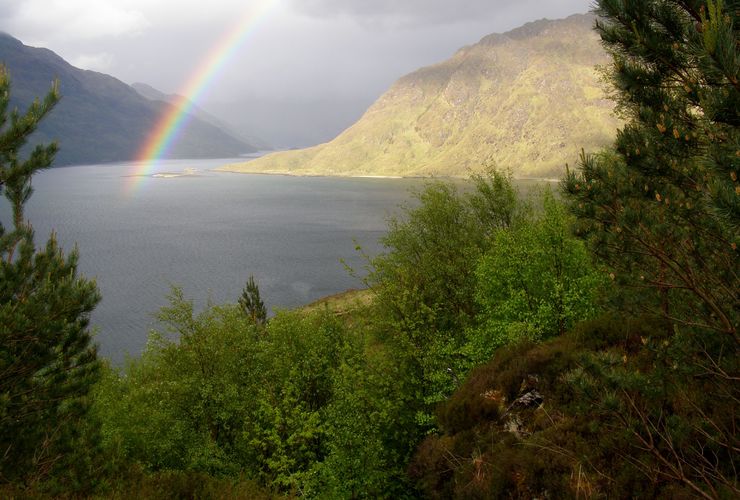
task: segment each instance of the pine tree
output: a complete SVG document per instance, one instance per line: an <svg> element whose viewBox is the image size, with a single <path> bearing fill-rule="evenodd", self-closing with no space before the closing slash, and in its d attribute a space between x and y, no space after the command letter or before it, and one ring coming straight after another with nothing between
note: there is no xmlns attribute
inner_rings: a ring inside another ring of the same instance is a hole
<svg viewBox="0 0 740 500"><path fill-rule="evenodd" d="M581 224L579 228L599 256L609 265L612 279L631 290L632 305L684 325L717 331L738 341L738 291L740 287L737 253L740 212L740 128L740 59L737 32L740 3L735 0L683 1L650 0L646 1L599 0L597 30L614 59L610 74L620 108L629 122L619 131L613 151L584 157L580 172L567 175L564 185Z"/></svg>
<svg viewBox="0 0 740 500"><path fill-rule="evenodd" d="M259 289L254 279L254 275L250 275L242 294L238 301L242 310L252 321L256 325L261 326L265 324L267 319L267 312L264 304L260 297Z"/></svg>
<svg viewBox="0 0 740 500"><path fill-rule="evenodd" d="M10 82L6 69L0 66L0 191L7 199L12 210L12 222L8 229L0 223L0 483L29 484L44 480L58 473L69 475L74 449L83 438L80 434L88 405L87 395L99 372L99 362L88 328L90 314L100 298L95 282L77 276L77 250L65 257L53 233L43 249L35 249L33 228L24 215L24 207L32 193L31 178L35 172L50 167L57 149L56 144L35 146L25 160L19 159L20 151L38 124L60 100L56 82L43 101L36 101L22 114L15 110L9 112Z"/></svg>
<svg viewBox="0 0 740 500"><path fill-rule="evenodd" d="M740 207L740 81L740 57L737 32L740 1L730 0L598 0L596 28L615 62L608 72L620 110L627 121L610 150L594 155L584 155L578 172L569 172L562 185L578 222L577 230L587 240L617 286L615 304L621 314L640 313L662 319L651 335L636 332L616 358L601 354L583 362L588 397L603 413L600 421L610 434L623 436L630 453L618 452L668 496L733 497L740 495L736 462L739 443L736 415L740 369L738 323L740 279L737 254Z"/></svg>

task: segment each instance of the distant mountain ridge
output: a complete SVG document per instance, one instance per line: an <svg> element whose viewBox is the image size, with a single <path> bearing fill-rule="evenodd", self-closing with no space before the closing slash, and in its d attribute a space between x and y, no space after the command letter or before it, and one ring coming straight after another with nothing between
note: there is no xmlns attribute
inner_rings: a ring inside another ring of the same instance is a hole
<svg viewBox="0 0 740 500"><path fill-rule="evenodd" d="M170 104L145 98L130 86L108 75L76 68L48 49L30 47L9 35L0 31L0 62L7 67L11 80L11 105L23 110L36 98L45 96L53 80L59 79L62 98L59 104L41 124L32 137L34 143L58 140L60 147L54 165L87 164L133 160ZM168 154L167 158L201 158L234 157L247 153L255 152L257 148L196 117L189 117L178 139Z"/></svg>
<svg viewBox="0 0 740 500"><path fill-rule="evenodd" d="M234 129L234 127L218 118L190 101L190 113L197 118L222 130L234 137L261 150L269 150L273 148L263 140L257 137L251 136L247 136ZM173 104L179 101L182 97L176 94L167 94L155 88L148 84L140 82L131 83L131 87L144 97L150 100L157 101L162 101L166 103Z"/></svg>
<svg viewBox="0 0 740 500"><path fill-rule="evenodd" d="M400 79L366 111L362 118L332 141L308 149L271 154L250 162L226 167L230 171L288 173L303 175L341 175L464 176L492 162L511 169L517 177L558 177L567 163L576 161L581 148L593 150L612 142L619 123L613 112L614 104L606 99L595 66L609 61L592 29L595 18L591 15L575 15L561 20L539 20L506 33L486 36L474 45L462 48L449 60L416 71Z"/></svg>

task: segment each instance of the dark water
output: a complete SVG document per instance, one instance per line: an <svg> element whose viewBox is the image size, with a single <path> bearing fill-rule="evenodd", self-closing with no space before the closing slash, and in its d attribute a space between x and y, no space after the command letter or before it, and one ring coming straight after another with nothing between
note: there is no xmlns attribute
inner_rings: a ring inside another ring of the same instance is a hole
<svg viewBox="0 0 740 500"><path fill-rule="evenodd" d="M362 286L358 280L348 275L340 261L343 257L354 268L362 268L362 261L355 250L355 240L372 255L380 250L377 240L385 231L385 218L410 197L409 189L420 186L420 180L397 179L308 178L218 173L207 170L225 162L216 160L165 161L155 169L160 172L180 172L189 167L197 169L197 175L170 178L130 177L137 169L131 164L68 167L44 171L33 178L35 192L26 212L36 231L36 245L43 245L53 227L66 251L77 242L80 252L80 272L89 277L96 277L103 299L93 314L101 354L119 363L127 352L137 356L144 346L149 329L157 325L151 314L164 304L171 284L182 285L186 295L201 306L210 299L217 303L236 301L249 275L254 274L268 309L301 305L330 294ZM1 204L0 216L6 225L9 221L8 204Z"/></svg>

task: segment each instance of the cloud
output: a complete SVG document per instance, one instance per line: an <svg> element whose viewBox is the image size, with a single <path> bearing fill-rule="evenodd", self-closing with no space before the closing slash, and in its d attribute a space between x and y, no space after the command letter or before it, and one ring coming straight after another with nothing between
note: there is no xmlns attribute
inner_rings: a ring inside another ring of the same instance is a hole
<svg viewBox="0 0 740 500"><path fill-rule="evenodd" d="M114 65L114 58L112 54L103 52L104 53L88 54L81 54L68 61L74 66L83 69L104 72L110 70Z"/></svg>
<svg viewBox="0 0 740 500"><path fill-rule="evenodd" d="M586 0L549 0L545 2L538 0L529 0L514 2L509 0L344 0L290 0L294 9L305 14L318 17L349 16L362 22L398 24L450 24L477 19L481 16L495 17L499 12L508 12L526 9L530 12L540 10L560 10L567 11L574 8L583 11L590 3Z"/></svg>
<svg viewBox="0 0 740 500"><path fill-rule="evenodd" d="M27 0L17 3L15 7L9 7L6 0L0 1L0 12L4 24L10 32L30 32L36 38L76 40L88 40L102 37L115 36L138 33L150 25L142 11L120 4L125 3L106 0Z"/></svg>
<svg viewBox="0 0 740 500"><path fill-rule="evenodd" d="M347 16L370 22L397 22L406 23L451 22L464 19L493 10L493 2L484 0L406 0L402 1L396 0L291 0L293 7L299 12L318 17Z"/></svg>
<svg viewBox="0 0 740 500"><path fill-rule="evenodd" d="M22 3L12 0L0 0L0 19L8 19L14 15L19 9Z"/></svg>

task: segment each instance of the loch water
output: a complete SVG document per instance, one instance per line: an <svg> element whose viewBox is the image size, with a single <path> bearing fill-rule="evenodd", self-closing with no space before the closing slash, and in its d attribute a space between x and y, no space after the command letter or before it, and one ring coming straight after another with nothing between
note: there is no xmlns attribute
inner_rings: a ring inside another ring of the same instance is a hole
<svg viewBox="0 0 740 500"><path fill-rule="evenodd" d="M53 229L65 251L79 246L79 271L87 277L95 277L103 298L91 317L101 354L119 365L127 354L137 356L142 352L150 329L159 327L153 314L166 303L171 285L179 285L200 309L210 300L215 303L236 302L249 275L254 274L268 310L295 307L344 290L362 287L361 281L348 273L341 259L361 273L364 261L355 249L358 244L371 256L382 250L377 240L384 234L388 215L398 212L398 206L413 199L409 191L423 185L420 179L398 179L306 177L222 173L211 170L230 160L176 160L159 162L154 168L142 173L141 165L126 163L55 168L38 173L33 179L34 193L25 212L35 229L37 246L43 246ZM0 201L0 219L7 226L10 220L8 204Z"/></svg>

